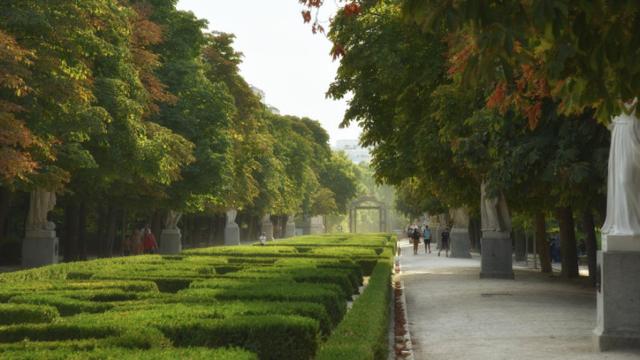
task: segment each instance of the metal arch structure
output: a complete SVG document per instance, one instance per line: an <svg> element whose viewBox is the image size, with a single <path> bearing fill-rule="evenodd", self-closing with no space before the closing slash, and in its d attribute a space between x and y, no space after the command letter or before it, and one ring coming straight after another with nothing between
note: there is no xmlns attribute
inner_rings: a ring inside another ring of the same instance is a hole
<svg viewBox="0 0 640 360"><path fill-rule="evenodd" d="M349 205L349 229L351 233L357 233L357 210L378 210L379 216L379 224L380 232L388 232L388 214L386 205L375 197L371 195L365 195L367 196L362 196L352 201Z"/></svg>

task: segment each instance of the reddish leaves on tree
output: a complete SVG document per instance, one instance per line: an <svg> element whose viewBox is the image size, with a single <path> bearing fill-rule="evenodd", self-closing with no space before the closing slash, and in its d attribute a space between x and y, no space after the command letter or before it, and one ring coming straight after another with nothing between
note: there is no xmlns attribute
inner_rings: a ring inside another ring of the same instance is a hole
<svg viewBox="0 0 640 360"><path fill-rule="evenodd" d="M507 96L507 86L506 82L502 81L497 84L492 93L487 100L486 105L489 109L500 108L504 105L505 100Z"/></svg>
<svg viewBox="0 0 640 360"><path fill-rule="evenodd" d="M320 25L316 23L317 24L313 24L312 29L312 33L315 34L319 32L323 34L325 33L325 28Z"/></svg>
<svg viewBox="0 0 640 360"><path fill-rule="evenodd" d="M141 80L151 100L148 105L146 115L158 113L160 103L175 104L177 101L177 97L169 92L166 85L159 79L155 73L156 69L161 65L160 56L152 51L152 47L163 41L162 28L150 19L153 10L150 4L141 4L134 7L136 15L132 20L133 22L132 47L133 60L139 72Z"/></svg>
<svg viewBox="0 0 640 360"><path fill-rule="evenodd" d="M25 109L19 105L19 99L32 91L27 82L30 75L29 67L36 56L33 52L20 46L13 36L0 30L0 89L4 91L5 99L0 99L0 183L11 184L18 179L24 179L37 169L38 163L33 159L32 150L45 148L41 141L32 133L23 120L18 117Z"/></svg>
<svg viewBox="0 0 640 360"><path fill-rule="evenodd" d="M453 52L449 59L450 64L448 72L451 75L464 72L465 68L471 56L477 53L478 49L476 44L470 37L466 36L465 39L465 44L462 48L457 51Z"/></svg>
<svg viewBox="0 0 640 360"><path fill-rule="evenodd" d="M323 5L323 0L299 0L299 4L300 3L307 7L314 7L318 8Z"/></svg>
<svg viewBox="0 0 640 360"><path fill-rule="evenodd" d="M529 106L525 107L524 112L526 114L528 121L529 128L533 130L534 129L536 128L539 122L542 110L542 102L538 101Z"/></svg>
<svg viewBox="0 0 640 360"><path fill-rule="evenodd" d="M325 34L325 28L319 24L318 13L324 2L323 0L299 0L299 3L303 5L306 9L301 11L302 16L304 23L311 23L312 25L311 29L314 34L320 33ZM342 7L343 14L348 17L360 14L361 10L361 6L357 0L353 0ZM331 53L334 59L342 55L340 51L334 52L333 49ZM330 19L329 23L333 23L333 19Z"/></svg>
<svg viewBox="0 0 640 360"><path fill-rule="evenodd" d="M330 52L330 56L331 55L333 60L335 60L345 55L347 53L346 52L343 46L337 43L334 43L332 48Z"/></svg>
<svg viewBox="0 0 640 360"><path fill-rule="evenodd" d="M347 16L354 16L359 14L361 9L360 5L357 3L355 1L344 6L344 14Z"/></svg>
<svg viewBox="0 0 640 360"><path fill-rule="evenodd" d="M303 10L302 12L302 16L304 21L304 23L309 23L311 21L312 15L311 17L311 12L307 10Z"/></svg>

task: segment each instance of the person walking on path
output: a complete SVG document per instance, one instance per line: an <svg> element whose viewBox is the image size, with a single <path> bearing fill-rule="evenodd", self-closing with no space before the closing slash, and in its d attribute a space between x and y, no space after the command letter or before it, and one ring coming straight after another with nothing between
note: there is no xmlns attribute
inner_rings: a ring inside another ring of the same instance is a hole
<svg viewBox="0 0 640 360"><path fill-rule="evenodd" d="M152 232L149 225L147 225L144 230L143 247L145 255L146 254L152 254L156 252L158 248L158 246L155 237Z"/></svg>
<svg viewBox="0 0 640 360"><path fill-rule="evenodd" d="M413 245L414 255L418 255L418 249L420 242L420 237L421 237L419 228L415 225L412 227L411 238Z"/></svg>
<svg viewBox="0 0 640 360"><path fill-rule="evenodd" d="M425 247L425 254L427 253L431 253L430 245L431 241L431 231L428 226L429 225L425 225L423 232L424 243Z"/></svg>
<svg viewBox="0 0 640 360"><path fill-rule="evenodd" d="M441 246L438 252L438 256L440 256L440 252L445 249L445 256L448 257L449 245L449 230L450 229L446 228L442 231L441 236Z"/></svg>

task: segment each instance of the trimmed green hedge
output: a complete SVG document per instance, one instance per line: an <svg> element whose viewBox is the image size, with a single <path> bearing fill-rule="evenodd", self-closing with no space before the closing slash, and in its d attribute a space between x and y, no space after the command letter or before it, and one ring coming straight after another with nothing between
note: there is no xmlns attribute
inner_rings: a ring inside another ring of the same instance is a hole
<svg viewBox="0 0 640 360"><path fill-rule="evenodd" d="M267 316L242 316L221 320L209 320L187 321L172 324L168 323L160 326L161 330L178 347L204 346L209 347L237 346L257 353L260 359L275 359L307 360L313 357L319 345L319 328L317 322L308 318L293 316L271 315Z"/></svg>
<svg viewBox="0 0 640 360"><path fill-rule="evenodd" d="M308 302L317 303L323 305L330 317L333 324L339 323L346 311L346 303L340 289L335 287L333 289L326 287L329 285L319 285L295 283L291 284L286 283L281 286L261 286L245 288L234 288L212 289L203 288L182 290L179 294L187 297L193 295L200 297L209 297L220 301L249 300L255 300L285 302Z"/></svg>
<svg viewBox="0 0 640 360"><path fill-rule="evenodd" d="M326 343L322 345L321 349L315 359L322 360L342 359L347 360L382 360L387 359L388 345L387 339L389 322L390 284L391 264L387 261L380 261L374 270L367 287L363 294L355 301L353 307L336 329Z"/></svg>
<svg viewBox="0 0 640 360"><path fill-rule="evenodd" d="M84 351L78 351L64 348L50 349L33 349L27 348L20 350L15 350L7 351L2 353L2 359L7 360L139 360L174 360L178 359L199 360L258 360L256 355L247 351L238 349L214 349L200 348L168 349L132 350L114 347L108 347Z"/></svg>
<svg viewBox="0 0 640 360"><path fill-rule="evenodd" d="M0 325L9 325L23 323L49 323L61 316L55 307L43 305L19 304L0 304Z"/></svg>
<svg viewBox="0 0 640 360"><path fill-rule="evenodd" d="M103 338L118 335L119 331L115 328L111 327L97 326L89 324L81 326L77 325L59 324L54 323L52 324L24 324L0 327L0 342L4 343L9 342L18 342L27 339L34 341L53 341L96 338Z"/></svg>
<svg viewBox="0 0 640 360"><path fill-rule="evenodd" d="M101 303L70 298L62 296L49 294L34 294L14 296L9 301L16 304L24 304L49 305L56 308L62 316L67 316L82 313L96 313L106 311L114 307L112 304L106 303Z"/></svg>
<svg viewBox="0 0 640 360"><path fill-rule="evenodd" d="M323 339L333 339L332 333L343 327L342 319L352 318L353 309L346 317L346 303L359 289L364 277L392 258L396 238L386 235L349 235L341 234L287 239L282 245L221 247L189 250L173 256L149 255L61 264L0 275L0 359L7 353L15 359L68 358L76 359L139 358L240 358L277 359L312 359L320 347ZM367 348L369 343L341 344L325 350L338 354L346 345ZM206 348L238 346L248 352L217 352ZM376 270L365 293L358 299L372 297L370 290L378 277Z"/></svg>

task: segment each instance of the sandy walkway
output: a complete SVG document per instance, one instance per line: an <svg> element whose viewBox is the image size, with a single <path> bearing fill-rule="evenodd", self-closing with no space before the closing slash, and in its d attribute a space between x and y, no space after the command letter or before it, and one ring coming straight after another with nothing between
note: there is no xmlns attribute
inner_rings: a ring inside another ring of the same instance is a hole
<svg viewBox="0 0 640 360"><path fill-rule="evenodd" d="M569 282L522 268L516 268L516 280L503 280L479 279L479 258L465 259L454 259L423 253L424 249L420 247L421 254L414 256L407 241L403 241L401 261L402 279L405 285L410 328L417 360L474 359L482 360L507 359L640 359L640 353L597 353L593 351L592 331L595 326L595 292L581 281Z"/></svg>

